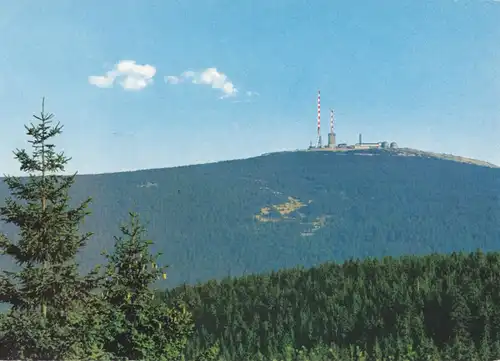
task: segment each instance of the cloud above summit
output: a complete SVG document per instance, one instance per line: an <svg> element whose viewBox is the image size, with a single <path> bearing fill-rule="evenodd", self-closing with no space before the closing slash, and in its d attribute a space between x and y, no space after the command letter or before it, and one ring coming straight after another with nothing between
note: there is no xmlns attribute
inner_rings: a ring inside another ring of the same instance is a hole
<svg viewBox="0 0 500 361"><path fill-rule="evenodd" d="M126 90L141 90L145 88L153 82L153 78L156 73L156 69L154 66L147 64L141 65L132 60L122 60L116 64L113 69L109 71L104 75L97 75L89 76L88 79L89 83L100 88L111 88L115 83L118 80L121 87Z"/></svg>
<svg viewBox="0 0 500 361"><path fill-rule="evenodd" d="M199 85L206 85L210 86L214 89L220 90L223 94L220 98L224 98L237 95L238 90L226 75L215 68L208 68L201 71L186 71L179 75L172 75L164 77L167 84L175 85L188 82Z"/></svg>

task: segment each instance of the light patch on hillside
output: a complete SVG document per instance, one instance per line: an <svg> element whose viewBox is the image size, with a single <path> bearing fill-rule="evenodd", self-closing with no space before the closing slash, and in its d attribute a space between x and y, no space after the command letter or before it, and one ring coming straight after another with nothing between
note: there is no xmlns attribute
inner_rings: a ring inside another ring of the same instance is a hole
<svg viewBox="0 0 500 361"><path fill-rule="evenodd" d="M157 189L158 185L157 183L147 182L148 183L144 183L137 186L140 188L147 188L156 187Z"/></svg>
<svg viewBox="0 0 500 361"><path fill-rule="evenodd" d="M324 227L326 224L327 219L331 216L326 215L322 215L322 216L316 218L310 223L311 227L305 231L301 232L301 236L311 236L320 229Z"/></svg>
<svg viewBox="0 0 500 361"><path fill-rule="evenodd" d="M303 152L316 152L335 153L339 155L345 155L347 154L368 156L379 155L379 151L388 152L396 156L413 157L433 158L480 166L494 168L499 168L499 166L492 163L476 159L449 154L438 153L409 148L383 149L353 149L327 148L315 149L300 150Z"/></svg>
<svg viewBox="0 0 500 361"><path fill-rule="evenodd" d="M325 226L330 215L322 215L313 219L312 221L307 221L305 215L299 211L312 203L312 199L305 203L294 197L288 197L288 201L280 204L272 205L261 208L259 213L254 218L260 222L267 223L269 222L274 223L282 221L297 221L302 225L306 227L300 234L305 237L314 235L317 231Z"/></svg>
<svg viewBox="0 0 500 361"><path fill-rule="evenodd" d="M275 223L285 221L293 221L297 222L305 228L299 234L304 237L314 235L318 230L324 227L331 216L327 215L321 215L311 220L302 210L310 205L314 201L310 200L304 202L297 198L289 196L286 202L267 206L260 209L259 213L253 217L258 221L264 223ZM276 192L267 186L264 186L259 189L270 191L276 195L281 192ZM258 182L263 184L263 180Z"/></svg>
<svg viewBox="0 0 500 361"><path fill-rule="evenodd" d="M288 202L286 202L282 204L276 205L275 208L283 217L286 217L293 212L305 206L306 205L299 200L292 197L288 197Z"/></svg>
<svg viewBox="0 0 500 361"><path fill-rule="evenodd" d="M493 168L498 168L498 166L494 164L487 162L475 159L449 154L438 153L408 148L402 148L395 151L397 155L404 156L413 156L433 158L441 159L446 160L475 165Z"/></svg>
<svg viewBox="0 0 500 361"><path fill-rule="evenodd" d="M255 214L255 219L261 222L276 222L288 219L293 219L292 213L308 205L293 197L288 197L288 201L280 204L272 205L265 207L264 206L256 216ZM277 217L273 217L274 214ZM312 201L307 202L311 203Z"/></svg>

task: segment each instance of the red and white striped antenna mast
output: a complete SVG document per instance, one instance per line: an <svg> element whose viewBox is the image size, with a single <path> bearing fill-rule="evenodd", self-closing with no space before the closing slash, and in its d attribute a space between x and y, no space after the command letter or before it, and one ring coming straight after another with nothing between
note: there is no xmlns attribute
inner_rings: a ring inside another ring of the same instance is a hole
<svg viewBox="0 0 500 361"><path fill-rule="evenodd" d="M320 128L321 126L321 120L320 101L320 90L318 90L317 105L317 138L318 136L317 143L317 147L320 148L322 147L321 136Z"/></svg>
<svg viewBox="0 0 500 361"><path fill-rule="evenodd" d="M330 109L330 133L333 134L334 132L334 113L333 109Z"/></svg>

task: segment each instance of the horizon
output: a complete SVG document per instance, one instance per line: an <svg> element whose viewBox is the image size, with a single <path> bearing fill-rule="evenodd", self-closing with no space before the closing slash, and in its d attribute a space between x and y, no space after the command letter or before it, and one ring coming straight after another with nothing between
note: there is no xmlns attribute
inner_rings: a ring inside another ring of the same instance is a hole
<svg viewBox="0 0 500 361"><path fill-rule="evenodd" d="M297 149L291 150L284 150L264 153L243 158L222 159L210 162L187 164L183 164L170 166L147 168L141 168L125 170L88 173L83 173L78 171L70 172L68 171L61 173L65 175L70 175L76 173L77 176L83 176L106 175L122 173L128 173L146 171L152 171L190 167L194 167L202 165L209 165L228 162L242 161L276 154L287 153L305 152L309 153L324 152L330 153L332 151L326 148L322 150ZM417 149L404 147L400 147L399 150L410 150L422 152L433 158L445 161L451 161L471 165L483 167L489 165L492 169L500 168L500 165L478 159L465 157L459 155L447 153L435 153L431 151L425 151ZM357 153L370 152L373 150L363 149L350 149L352 150L334 151L334 153ZM470 163L466 161L461 161L457 158L465 158L471 161L477 161L480 163ZM4 179L6 176L10 176L13 174L0 174L0 179ZM450 156L458 159L452 159L442 158L438 156ZM21 172L21 177L28 176Z"/></svg>
<svg viewBox="0 0 500 361"><path fill-rule="evenodd" d="M136 0L104 3L94 0L78 3L55 0L45 4L21 0L0 3L0 37L5 55L0 56L0 90L2 131L0 135L1 174L20 175L19 168L12 155L14 149L28 147L24 128L40 110L42 97L46 97L46 110L64 125L64 132L54 143L72 159L67 170L83 175L166 168L251 158L269 153L306 149L316 138L316 96L320 89L322 137L325 143L329 125L329 109L334 108L337 143L355 143L360 132L366 142L395 141L399 146L477 159L499 165L500 93L500 1L490 0L381 1L377 2L309 5L305 0L238 2L223 0L175 3L151 0L147 5Z"/></svg>

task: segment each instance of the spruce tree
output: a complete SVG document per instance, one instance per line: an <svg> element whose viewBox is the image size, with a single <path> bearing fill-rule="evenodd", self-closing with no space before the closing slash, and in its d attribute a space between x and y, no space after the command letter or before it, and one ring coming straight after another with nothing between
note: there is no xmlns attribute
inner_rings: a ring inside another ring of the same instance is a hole
<svg viewBox="0 0 500 361"><path fill-rule="evenodd" d="M25 127L31 146L31 152L19 148L14 152L15 158L20 164L20 169L27 177L5 176L4 181L8 186L11 195L0 209L0 220L18 227L18 236L10 238L0 233L0 253L13 259L17 266L15 271L9 272L4 270L0 276L0 302L10 304L10 311L0 319L0 347L3 358L60 360L85 356L88 350L96 348L97 341L94 327L99 321L91 318L93 304L97 301L93 292L98 286L100 280L97 269L86 275L80 275L75 259L78 251L85 246L91 234L79 232L79 226L88 213L87 209L90 198L75 207L71 207L68 193L77 175L62 175L69 160L62 152L57 153L51 139L62 133L62 125L53 123L53 114L46 114L43 100L40 116L34 115L37 122Z"/></svg>
<svg viewBox="0 0 500 361"><path fill-rule="evenodd" d="M166 278L165 268L157 265L158 254L153 256L150 252L151 241L144 238L146 231L136 214L130 212L130 223L121 226L122 237L115 237L115 246L114 253L105 255L108 261L106 274L107 278L104 284L103 292L105 301L109 306L104 312L104 316L112 326L107 337L106 350L113 355L115 359L148 360L176 360L185 350L188 339L193 330L192 316L183 305L179 304L173 307L168 307L166 303L160 303L154 302L155 291L152 287L157 280Z"/></svg>

